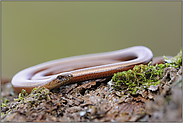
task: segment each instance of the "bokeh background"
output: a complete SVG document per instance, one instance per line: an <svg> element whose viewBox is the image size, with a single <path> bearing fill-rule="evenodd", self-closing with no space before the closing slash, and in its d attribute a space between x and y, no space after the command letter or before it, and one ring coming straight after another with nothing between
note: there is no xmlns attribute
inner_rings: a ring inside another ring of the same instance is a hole
<svg viewBox="0 0 183 123"><path fill-rule="evenodd" d="M8 77L10 78L19 71L28 67L51 60L72 56L93 53L103 52L117 50L137 45L141 45L149 47L153 52L154 56L170 55L174 56L178 53L182 45L181 36L181 2L62 2L64 1L56 2L17 2L3 1L1 5L2 21L1 54L1 69L2 77Z"/></svg>

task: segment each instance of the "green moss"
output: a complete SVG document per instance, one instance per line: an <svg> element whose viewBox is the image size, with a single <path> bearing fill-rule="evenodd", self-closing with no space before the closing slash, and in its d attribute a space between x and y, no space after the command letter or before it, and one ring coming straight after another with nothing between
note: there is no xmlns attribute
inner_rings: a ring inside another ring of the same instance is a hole
<svg viewBox="0 0 183 123"><path fill-rule="evenodd" d="M27 96L26 100L24 100L24 103L29 103L30 105L34 104L38 104L42 99L46 99L47 100L49 92L51 92L49 90L45 88L37 87L38 88L34 88L31 93Z"/></svg>
<svg viewBox="0 0 183 123"><path fill-rule="evenodd" d="M1 116L6 115L3 113L1 113Z"/></svg>
<svg viewBox="0 0 183 123"><path fill-rule="evenodd" d="M24 96L27 96L28 95L26 91L27 90L22 89L21 93L19 93L19 97L16 99L13 100L18 101L23 101L24 100Z"/></svg>
<svg viewBox="0 0 183 123"><path fill-rule="evenodd" d="M7 104L7 100L3 101L5 102L1 104L1 107L7 107L10 109L4 113L1 113L1 115L3 115L8 114L8 113L13 111L14 110L18 109L17 107L18 105L23 103L27 103L30 107L38 105L42 100L42 99L49 100L50 100L49 95L50 90L49 92L49 90L45 88L37 87L38 88L34 88L30 94L28 95L24 89L22 89L21 94L20 92L18 98L14 99L14 102L11 103L14 103L14 107L12 108L11 108L7 105L5 104Z"/></svg>
<svg viewBox="0 0 183 123"><path fill-rule="evenodd" d="M35 87L28 96L28 93L26 93L26 90L22 89L21 93L19 93L19 97L16 99L13 100L17 101L26 101L25 98L25 97L30 98L34 98L39 100L40 99L46 98L46 97L49 92L49 90L45 88L37 87Z"/></svg>
<svg viewBox="0 0 183 123"><path fill-rule="evenodd" d="M1 106L2 108L7 106L8 100L9 99L2 99L4 100L2 104L1 102Z"/></svg>
<svg viewBox="0 0 183 123"><path fill-rule="evenodd" d="M124 90L128 90L126 91L131 94L135 94L137 90L146 89L150 87L151 85L155 85L153 86L160 84L160 79L164 76L162 76L164 68L166 67L170 67L179 68L182 64L182 48L179 53L174 57L171 59L170 60L165 57L164 64L156 64L155 66L151 65L151 61L148 65L142 65L144 64L137 65L131 70L115 73L113 77L112 78L112 83L113 88L120 91Z"/></svg>
<svg viewBox="0 0 183 123"><path fill-rule="evenodd" d="M170 60L168 59L164 56L165 60L165 62L176 65L177 66L181 66L182 64L182 48L179 53L174 57Z"/></svg>

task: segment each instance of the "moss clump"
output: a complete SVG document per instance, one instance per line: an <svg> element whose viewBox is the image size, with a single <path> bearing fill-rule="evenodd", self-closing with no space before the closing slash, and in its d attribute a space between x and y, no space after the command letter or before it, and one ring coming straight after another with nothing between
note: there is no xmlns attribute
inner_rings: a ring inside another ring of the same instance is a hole
<svg viewBox="0 0 183 123"><path fill-rule="evenodd" d="M2 104L1 102L1 108L6 107L8 102L8 99L1 99L4 100Z"/></svg>
<svg viewBox="0 0 183 123"><path fill-rule="evenodd" d="M165 57L165 60L163 60L167 63L173 64L177 66L182 66L182 48L179 53L174 57L170 60Z"/></svg>
<svg viewBox="0 0 183 123"><path fill-rule="evenodd" d="M182 49L179 54L174 57L170 60L167 59L167 58L163 61L166 63L162 64L156 64L155 66L151 65L151 61L148 65L142 65L144 64L137 65L131 70L115 73L113 77L112 78L112 84L113 88L120 91L124 90L130 94L136 94L137 89L138 90L147 89L152 85L156 86L156 85L160 84L160 80L162 77L163 71L165 67L170 67L179 68L182 64Z"/></svg>
<svg viewBox="0 0 183 123"><path fill-rule="evenodd" d="M28 93L26 93L26 90L22 89L21 93L19 93L19 97L16 99L13 100L23 103L33 103L33 102L41 100L47 98L47 94L49 93L49 90L45 88L37 87L35 87L28 96Z"/></svg>
<svg viewBox="0 0 183 123"><path fill-rule="evenodd" d="M37 87L38 88L34 88L31 93L27 96L26 100L24 100L24 103L29 103L30 105L35 104L33 105L37 104L43 100L41 99L44 99L49 100L49 99L48 95L50 91L49 90L45 88Z"/></svg>
<svg viewBox="0 0 183 123"><path fill-rule="evenodd" d="M20 92L18 98L17 98L13 100L23 102L24 100L24 96L27 96L29 94L25 91L27 90L22 89L21 94Z"/></svg>
<svg viewBox="0 0 183 123"><path fill-rule="evenodd" d="M1 114L1 115L5 115L6 113L6 115L11 112L18 109L19 108L19 104L23 104L27 103L27 106L31 107L34 106L38 105L43 99L48 100L50 100L49 96L49 92L50 93L48 89L39 87L36 88L35 87L29 95L28 95L24 89L22 89L21 94L20 92L18 98L14 99L14 102L13 102L9 104L7 104L7 100L6 99L2 105L1 103L1 108L5 107L5 108L9 109L8 110L2 113Z"/></svg>

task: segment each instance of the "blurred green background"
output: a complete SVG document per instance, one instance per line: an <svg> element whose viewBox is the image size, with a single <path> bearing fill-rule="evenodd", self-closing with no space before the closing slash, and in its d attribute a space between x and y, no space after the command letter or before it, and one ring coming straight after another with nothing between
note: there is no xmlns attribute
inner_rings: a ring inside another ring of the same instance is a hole
<svg viewBox="0 0 183 123"><path fill-rule="evenodd" d="M179 51L182 45L181 36L181 2L62 2L9 2L3 1L1 5L2 15L1 60L2 77L8 77L10 78L19 71L28 67L51 60L71 56L93 53L103 52L117 50L137 45L141 45L149 47L153 52L154 56L169 55L176 55Z"/></svg>

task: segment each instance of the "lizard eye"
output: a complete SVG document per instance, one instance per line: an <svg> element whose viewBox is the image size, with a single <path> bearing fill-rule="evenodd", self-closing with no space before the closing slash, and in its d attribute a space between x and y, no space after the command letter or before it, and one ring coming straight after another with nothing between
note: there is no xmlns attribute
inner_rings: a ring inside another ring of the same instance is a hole
<svg viewBox="0 0 183 123"><path fill-rule="evenodd" d="M58 80L62 80L63 76L58 76L57 78Z"/></svg>

